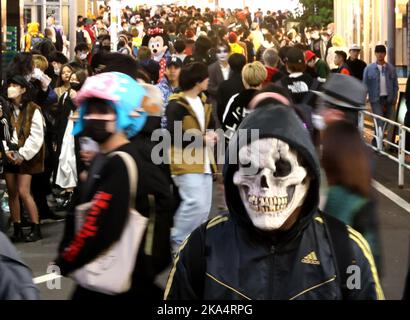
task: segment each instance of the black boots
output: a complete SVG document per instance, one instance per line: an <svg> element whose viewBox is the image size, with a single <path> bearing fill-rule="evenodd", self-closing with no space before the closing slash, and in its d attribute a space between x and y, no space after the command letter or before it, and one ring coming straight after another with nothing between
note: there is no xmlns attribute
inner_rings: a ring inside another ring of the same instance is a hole
<svg viewBox="0 0 410 320"><path fill-rule="evenodd" d="M26 236L25 241L28 242L34 242L42 239L41 230L40 231L40 226L41 225L32 223L31 225L31 229L30 233Z"/></svg>
<svg viewBox="0 0 410 320"><path fill-rule="evenodd" d="M14 243L20 242L24 240L23 230L21 224L22 223L13 223L13 230L14 228L13 237L12 235L10 239Z"/></svg>

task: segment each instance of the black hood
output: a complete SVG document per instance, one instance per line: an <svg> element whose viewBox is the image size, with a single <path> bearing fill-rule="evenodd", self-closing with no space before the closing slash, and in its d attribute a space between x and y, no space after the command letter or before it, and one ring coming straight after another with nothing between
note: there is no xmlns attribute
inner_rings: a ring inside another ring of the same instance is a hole
<svg viewBox="0 0 410 320"><path fill-rule="evenodd" d="M303 229L311 220L317 209L319 201L320 175L320 167L315 148L310 137L309 133L298 116L292 108L280 105L268 104L267 105L257 109L243 120L238 130L247 130L247 135L240 135L236 134L230 141L226 154L224 170L224 178L226 202L231 215L234 220L243 225L256 229L252 223L241 200L238 188L233 182L233 175L238 169L238 164L229 164L229 156L231 152L238 157L239 147L249 144L251 139L250 129L259 129L259 139L268 138L276 138L285 142L297 151L302 158L311 178L310 187L302 209L301 215L298 221L287 234L294 235Z"/></svg>

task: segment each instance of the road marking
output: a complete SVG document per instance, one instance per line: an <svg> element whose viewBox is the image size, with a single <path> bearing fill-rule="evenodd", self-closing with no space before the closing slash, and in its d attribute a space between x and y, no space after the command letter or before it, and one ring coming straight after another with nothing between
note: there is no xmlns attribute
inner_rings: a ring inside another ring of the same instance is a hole
<svg viewBox="0 0 410 320"><path fill-rule="evenodd" d="M62 276L55 273L51 273L49 274L48 274L34 278L33 280L34 284L39 284L50 281L57 279L62 278Z"/></svg>
<svg viewBox="0 0 410 320"><path fill-rule="evenodd" d="M410 213L410 204L399 196L375 180L373 180L372 184L375 189L381 193L390 200L392 201L403 209L409 213Z"/></svg>

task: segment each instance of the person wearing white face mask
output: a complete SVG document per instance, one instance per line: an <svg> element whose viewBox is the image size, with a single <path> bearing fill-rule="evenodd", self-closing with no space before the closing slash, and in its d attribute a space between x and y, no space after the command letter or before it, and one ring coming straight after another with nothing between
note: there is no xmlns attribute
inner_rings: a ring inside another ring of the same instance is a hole
<svg viewBox="0 0 410 320"><path fill-rule="evenodd" d="M75 57L73 61L73 62L77 64L80 68L88 71L89 69L89 64L88 60L89 48L87 44L85 43L79 43L75 48Z"/></svg>
<svg viewBox="0 0 410 320"><path fill-rule="evenodd" d="M24 240L28 242L36 241L42 239L39 223L39 216L37 206L33 199L30 189L32 175L40 173L44 171L44 159L45 155L44 140L44 126L40 108L37 104L33 103L30 94L31 87L30 83L25 80L23 76L15 75L9 82L7 93L8 101L2 105L1 116L1 121L3 128L2 133L3 137L2 142L6 158L4 170L9 196L9 205L11 213L11 218L14 228L14 233L12 240L16 242ZM20 198L23 202L29 214L31 222L31 232L25 237L21 227Z"/></svg>
<svg viewBox="0 0 410 320"><path fill-rule="evenodd" d="M230 78L231 72L228 60L230 53L230 47L227 42L222 40L217 44L216 49L216 55L217 61L212 64L208 67L209 76L209 80L208 91L210 100L212 104L214 116L215 121L219 121L216 116L217 96L217 92L220 85L224 80L228 80Z"/></svg>

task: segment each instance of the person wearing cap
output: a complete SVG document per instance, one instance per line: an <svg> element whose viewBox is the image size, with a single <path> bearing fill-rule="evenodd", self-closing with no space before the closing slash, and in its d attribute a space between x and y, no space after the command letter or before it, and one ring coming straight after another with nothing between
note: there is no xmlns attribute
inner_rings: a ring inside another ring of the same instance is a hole
<svg viewBox="0 0 410 320"><path fill-rule="evenodd" d="M136 81L127 75L117 72L107 72L88 78L78 93L75 101L79 108L79 117L74 126L73 136L80 135L91 138L97 143L101 153L95 158L91 164L88 175L78 198L74 200L73 207L89 202L90 206L84 213L85 224L78 224L71 212L67 217L67 223L64 236L59 248L55 262L64 277L88 266L120 239L129 219L131 198L138 199L132 205L131 209L135 209L143 220L147 221L150 213L147 203L148 199L138 197L138 190L141 185L139 176L143 173L138 167L139 155L135 147L129 140L140 132L146 122L147 114L141 107L145 91ZM132 281L130 289L119 296L113 296L120 298L150 296L152 284L149 280L145 271L137 270L139 265L137 263L129 275L131 280L133 274L139 279L143 278L147 280L143 285L141 281ZM91 288L77 285L71 299L79 299L113 297ZM137 172L138 188L131 194L129 173L133 167ZM139 260L144 266L147 261L143 253L145 245L141 244L139 248ZM139 231L145 234L147 229L142 225ZM128 157L129 165L123 159Z"/></svg>
<svg viewBox="0 0 410 320"><path fill-rule="evenodd" d="M242 54L246 56L245 51L246 53L246 46L245 44L245 49L243 44L238 42L238 38L235 32L230 32L228 36L228 38L230 49L231 54L236 53Z"/></svg>
<svg viewBox="0 0 410 320"><path fill-rule="evenodd" d="M175 57L170 57L167 61L166 68L164 76L156 86L160 90L162 97L163 116L161 122L161 127L165 129L167 124L166 122L165 109L168 103L169 98L172 94L176 93L179 87L179 77L183 63L179 58Z"/></svg>
<svg viewBox="0 0 410 320"><path fill-rule="evenodd" d="M330 69L326 62L315 55L312 51L308 50L304 52L305 58L305 59L307 66L307 72L319 81L319 82L324 83L329 76L330 72Z"/></svg>
<svg viewBox="0 0 410 320"><path fill-rule="evenodd" d="M377 45L375 48L376 62L368 65L365 69L363 77L363 82L366 86L368 91L368 95L372 110L374 114L390 119L394 113L394 107L397 100L399 88L398 83L398 79L395 67L385 61L387 51L385 45ZM377 120L377 126L375 130L377 136L382 137L384 133L386 124L381 120Z"/></svg>
<svg viewBox="0 0 410 320"><path fill-rule="evenodd" d="M15 243L20 241L33 242L42 239L39 222L39 212L30 190L33 175L44 172L45 147L44 149L44 123L41 111L41 107L33 102L31 96L31 85L22 75L15 75L8 82L7 96L8 98L5 103L1 103L1 121L3 128L2 151L6 156L4 170L9 197L9 205L11 213L11 218L14 228L14 233L12 239ZM31 229L29 234L24 237L21 225L21 210L19 198L23 201L25 208L29 214L31 222Z"/></svg>
<svg viewBox="0 0 410 320"><path fill-rule="evenodd" d="M292 97L293 102L296 104L313 104L314 95L309 95L309 91L318 87L319 85L318 81L305 72L306 68L305 58L302 50L293 47L287 50L285 60L286 68L289 74L280 81L281 87L287 88Z"/></svg>
<svg viewBox="0 0 410 320"><path fill-rule="evenodd" d="M335 60L334 62L337 67L337 69L333 70L334 73L338 73L347 75L351 75L350 71L346 63L347 58L347 54L343 51L339 50L341 51L335 51Z"/></svg>
<svg viewBox="0 0 410 320"><path fill-rule="evenodd" d="M349 53L349 57L346 62L348 66L352 76L356 78L361 81L363 80L363 76L364 70L365 69L367 65L363 60L359 59L359 57L361 50L360 46L356 44L353 44L350 48Z"/></svg>

